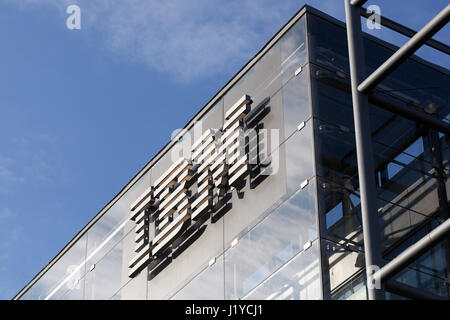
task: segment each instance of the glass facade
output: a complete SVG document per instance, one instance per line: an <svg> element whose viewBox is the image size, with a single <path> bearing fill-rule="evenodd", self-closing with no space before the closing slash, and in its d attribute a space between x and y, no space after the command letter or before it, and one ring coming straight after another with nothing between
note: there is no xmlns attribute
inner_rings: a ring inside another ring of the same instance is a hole
<svg viewBox="0 0 450 320"><path fill-rule="evenodd" d="M322 265L324 297L332 299L366 299L364 250L352 105L351 95L346 86L349 82L349 69L345 29L322 17L309 14L311 82L314 126L315 158L318 186L317 190L322 254ZM445 153L447 137L441 133L387 111L378 105L369 104L370 120L377 188L378 228L382 240L383 256L386 262L394 258L410 245L428 233L448 216L448 202L446 184L448 158ZM450 93L449 88L421 89L449 82L449 71L433 67L418 59L409 59L379 85L377 94L385 100L420 110L424 110L445 121L450 107L447 97ZM395 276L394 280L447 299L450 287L444 278L448 275L449 246L446 240L424 255L402 272ZM367 73L372 72L395 51L390 45L366 37L364 43ZM387 292L386 299L402 298Z"/></svg>
<svg viewBox="0 0 450 320"><path fill-rule="evenodd" d="M135 181L103 211L101 217L80 233L78 238L46 271L41 273L18 298L23 299L358 299L366 299L364 250L351 96L348 90L349 72L345 29L343 25L316 11L306 7L297 14L260 56L255 57L245 72L224 92L216 96L213 104L203 116L187 126L186 134L178 141L191 147L195 136L194 124L201 121L202 131L221 128L227 121L226 113L244 94L251 97L251 109L245 126L255 129L266 153L252 169L241 189L228 188L224 203L214 200L216 205L201 219L189 221L183 234L164 250L162 257L153 260L134 277L129 277L129 264L136 252L135 225L130 219L130 205L173 165L172 156L177 144L146 166ZM388 262L448 217L448 184L450 150L447 136L371 104L370 117L377 186L378 230L382 238L383 258ZM414 58L408 60L379 86L382 99L418 109L422 107L446 122L450 107L448 100L450 89L441 87L450 80L448 71ZM444 240L396 276L395 280L441 297L449 298L449 244ZM367 36L365 42L367 72L371 72L392 54L395 47ZM150 241L157 236L156 230L148 228ZM387 298L396 299L401 297L388 293ZM416 89L440 86L434 89Z"/></svg>

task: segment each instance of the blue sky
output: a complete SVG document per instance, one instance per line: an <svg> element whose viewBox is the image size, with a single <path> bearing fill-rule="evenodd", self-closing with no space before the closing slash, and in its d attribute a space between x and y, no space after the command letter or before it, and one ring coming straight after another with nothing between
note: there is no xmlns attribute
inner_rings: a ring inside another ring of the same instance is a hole
<svg viewBox="0 0 450 320"><path fill-rule="evenodd" d="M256 0L226 1L198 0L194 1L88 0L0 0L0 291L0 299L9 299L29 281L136 173L168 141L173 130L183 126L230 78L242 65L268 41L271 37L306 1L281 1ZM378 1L382 14L418 30L448 3L444 0ZM342 20L344 16L343 0L315 0L307 3ZM65 9L71 4L79 4L82 14L82 30L67 30ZM450 68L449 58L424 48L419 55ZM400 45L405 38L396 36L382 28L374 34ZM450 31L448 26L434 37L448 43Z"/></svg>

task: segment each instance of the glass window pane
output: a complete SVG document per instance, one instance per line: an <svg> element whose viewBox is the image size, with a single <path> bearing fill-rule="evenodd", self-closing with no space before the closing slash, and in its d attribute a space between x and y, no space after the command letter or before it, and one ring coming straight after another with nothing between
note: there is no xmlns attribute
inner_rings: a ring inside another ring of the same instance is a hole
<svg viewBox="0 0 450 320"><path fill-rule="evenodd" d="M428 162L424 161L422 154L417 158L392 148L387 144L383 144L373 141L373 150L375 166L379 172L384 172L382 179L378 181L377 192L378 198L401 206L425 215L432 215L439 208L437 181ZM344 130L338 126L315 120L315 134L317 166L317 174L338 185L344 186L351 191L358 188L358 176L354 136L352 132Z"/></svg>
<svg viewBox="0 0 450 320"><path fill-rule="evenodd" d="M337 290L333 292L332 299L335 300L367 300L367 295L365 283L366 283L365 273L361 272L360 274Z"/></svg>
<svg viewBox="0 0 450 320"><path fill-rule="evenodd" d="M246 295L242 299L259 300L285 300L289 299L298 300L316 300L322 298L320 275L320 265L318 245L319 240L315 240L310 248L297 254L294 258L282 266L273 274L267 279Z"/></svg>
<svg viewBox="0 0 450 320"><path fill-rule="evenodd" d="M278 148L274 150L270 156L272 161L271 166L272 171L270 175L264 176L261 181L262 175L250 179L250 184L245 186L241 191L244 196L239 196L233 192L231 200L232 206L230 212L224 216L225 230L225 243L231 242L240 232L246 228L279 201L284 197L288 197L297 191L302 183L313 176L312 120L308 120L302 129L294 134ZM245 211L245 215L238 214Z"/></svg>
<svg viewBox="0 0 450 320"><path fill-rule="evenodd" d="M281 64L283 75L283 84L293 77L297 69L305 64L307 59L307 52L306 29L306 18L302 18L280 39L281 53Z"/></svg>
<svg viewBox="0 0 450 320"><path fill-rule="evenodd" d="M342 72L348 72L348 53L346 37L346 31L334 24L313 15L308 15L308 28L310 39L310 43L311 47L310 52L310 58L311 62L330 68L338 70Z"/></svg>
<svg viewBox="0 0 450 320"><path fill-rule="evenodd" d="M253 101L253 105L255 106L262 102L265 98L270 97L282 87L290 79L294 77L295 71L306 63L307 52L306 37L306 20L303 16L253 67L234 85L234 87L225 95L224 102L224 108L226 112L243 94L249 94Z"/></svg>
<svg viewBox="0 0 450 320"><path fill-rule="evenodd" d="M436 277L426 273L415 270L410 268L406 268L397 275L393 277L393 280L400 282L419 289L442 297L444 298L448 298L448 290L446 282L444 279Z"/></svg>
<svg viewBox="0 0 450 320"><path fill-rule="evenodd" d="M322 226L322 237L343 244L355 246L362 250L363 240L361 210L359 195L358 191L327 180L319 177L319 185L318 192L320 217L325 222ZM388 248L409 236L427 220L432 219L428 216L414 211L407 208L378 198L377 203L378 222L380 230L380 234L384 249Z"/></svg>
<svg viewBox="0 0 450 320"><path fill-rule="evenodd" d="M130 206L141 194L146 189L150 186L151 171L146 172L139 181L138 181L115 203L112 206L88 231L87 268L98 261L120 241L128 231L134 228L134 223L129 220Z"/></svg>
<svg viewBox="0 0 450 320"><path fill-rule="evenodd" d="M274 116L270 119L278 118L274 127L274 133L272 136L272 130L266 131L267 140L276 141L265 151L259 153L261 159L260 165L254 166L240 189L231 191L230 210L223 216L224 228L224 243L229 243L243 230L260 216L286 194L286 168L285 147L282 145L279 149L278 145L281 140L277 133L281 131L283 118L277 115L273 109L268 116ZM269 155L267 150L275 150ZM276 95L280 98L279 101L281 104L281 95ZM262 144L266 144L265 140Z"/></svg>
<svg viewBox="0 0 450 320"><path fill-rule="evenodd" d="M450 113L450 103L448 99L450 92L450 87L441 85L448 82L448 72L435 69L418 59L409 59L404 62L388 77L377 87L378 91L382 91L393 93L401 98L410 105L420 105L425 107L431 103L435 103L437 107L437 113L441 119ZM311 48L310 53L311 61L328 69L347 74L349 74L347 41L346 40L346 32L343 27L313 15L309 15L308 24L308 30L310 34L310 38ZM364 49L368 54L365 55L366 74L370 74L391 56L398 49L382 41L375 41L368 37L364 39Z"/></svg>
<svg viewBox="0 0 450 320"><path fill-rule="evenodd" d="M209 266L193 279L170 299L179 300L224 300L224 261L223 256L219 256L211 266Z"/></svg>
<svg viewBox="0 0 450 320"><path fill-rule="evenodd" d="M84 298L84 288L85 278L82 278L77 282L73 284L71 289L67 290L59 299L62 300L83 300Z"/></svg>
<svg viewBox="0 0 450 320"><path fill-rule="evenodd" d="M287 83L282 89L283 99L284 129L284 136L286 139L295 132L302 121L306 121L310 116L310 112L309 67L305 66L301 72Z"/></svg>
<svg viewBox="0 0 450 320"><path fill-rule="evenodd" d="M252 107L255 107L268 98L272 97L281 87L291 79L295 77L295 71L306 63L307 50L306 45L305 18L301 18L261 59L227 92L224 98L224 108L225 112L240 98L245 94L249 94L253 101Z"/></svg>
<svg viewBox="0 0 450 320"><path fill-rule="evenodd" d="M418 258L408 267L437 277L445 278L447 273L446 266L446 246L444 241L439 243ZM430 220L430 221L418 230L417 230L408 238L395 247L386 257L386 259L391 260L410 246L428 234L434 228L440 224L435 220Z"/></svg>
<svg viewBox="0 0 450 320"><path fill-rule="evenodd" d="M110 299L113 300L147 300L147 274L146 270L144 270L132 279L128 277L128 259L123 264L125 267L126 274L122 273L122 283L126 279L130 280Z"/></svg>
<svg viewBox="0 0 450 320"><path fill-rule="evenodd" d="M253 102L251 106L256 107L268 97L270 97L282 87L281 58L280 45L277 43L240 79L224 96L224 111L226 112L245 94L249 94Z"/></svg>
<svg viewBox="0 0 450 320"><path fill-rule="evenodd" d="M315 183L313 179L305 188L301 189L258 224L244 236L240 239L238 244L226 252L225 261L226 299L236 299L241 297L251 290L302 249L305 243L317 237L315 206Z"/></svg>
<svg viewBox="0 0 450 320"><path fill-rule="evenodd" d="M110 298L122 287L122 276L121 278L123 259L123 241L119 241L104 257L89 268L89 272L86 274L85 281L85 300L105 300ZM127 237L134 237L134 235L131 231Z"/></svg>
<svg viewBox="0 0 450 320"><path fill-rule="evenodd" d="M322 251L324 268L327 271L324 275L324 287L332 291L358 272L365 266L364 253L357 249L359 248L350 246L344 243L342 244L326 240L322 240Z"/></svg>
<svg viewBox="0 0 450 320"><path fill-rule="evenodd" d="M76 291L79 296L83 296L83 286L80 285L80 280L83 276L85 272L86 240L86 235L80 238L33 286L33 291L32 291L34 299L42 300L47 299L58 299L68 291L72 290Z"/></svg>
<svg viewBox="0 0 450 320"><path fill-rule="evenodd" d="M286 176L287 194L289 195L296 191L305 179L308 179L313 176L313 161L314 159L312 143L313 145L313 136L312 119L306 122L304 127L299 131L294 133L282 146L285 150L286 166Z"/></svg>
<svg viewBox="0 0 450 320"><path fill-rule="evenodd" d="M172 245L170 252L170 256L161 260L156 260L149 265L148 272L149 279L148 286L148 299L167 299L180 289L182 285L189 281L198 273L211 258L220 254L223 252L223 218L213 223L210 215L207 214L197 222L193 222L186 230Z"/></svg>

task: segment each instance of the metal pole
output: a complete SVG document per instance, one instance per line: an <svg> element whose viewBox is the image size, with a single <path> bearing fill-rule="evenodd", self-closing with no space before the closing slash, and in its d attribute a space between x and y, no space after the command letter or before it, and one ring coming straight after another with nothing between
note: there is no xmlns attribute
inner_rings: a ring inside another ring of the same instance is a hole
<svg viewBox="0 0 450 320"><path fill-rule="evenodd" d="M382 290L374 288L369 283L370 271L369 267L374 266L381 267L382 263L377 216L376 203L375 175L373 161L370 124L368 105L368 97L357 90L358 85L364 76L364 63L362 42L360 9L351 5L350 0L345 0L346 19L351 81L356 144L358 169L362 216L364 243L365 260L368 283L367 282L368 298L371 300L384 298Z"/></svg>
<svg viewBox="0 0 450 320"><path fill-rule="evenodd" d="M445 221L433 230L428 234L412 245L405 250L395 258L375 273L372 276L375 281L379 281L381 282L385 281L398 272L405 268L413 262L424 253L440 242L442 240L450 233L450 218Z"/></svg>
<svg viewBox="0 0 450 320"><path fill-rule="evenodd" d="M358 89L361 93L366 93L372 90L403 62L408 58L419 48L429 40L436 33L444 26L446 25L450 18L450 3L437 15L398 50L376 70L361 83L359 84Z"/></svg>

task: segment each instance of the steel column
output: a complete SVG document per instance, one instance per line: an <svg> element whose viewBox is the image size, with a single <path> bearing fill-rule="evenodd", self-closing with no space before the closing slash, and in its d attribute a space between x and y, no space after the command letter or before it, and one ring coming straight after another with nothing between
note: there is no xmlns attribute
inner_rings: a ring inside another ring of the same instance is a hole
<svg viewBox="0 0 450 320"><path fill-rule="evenodd" d="M368 97L357 90L358 85L364 77L364 63L363 46L361 27L360 9L358 7L351 5L350 0L345 0L346 21L351 80L355 133L360 193L363 231L365 259L368 284L367 288L369 300L382 299L384 295L380 288L373 288L369 283L371 275L369 271L370 266L382 266L381 248L380 244L376 205L376 197L375 176L372 149L370 123L368 105Z"/></svg>
<svg viewBox="0 0 450 320"><path fill-rule="evenodd" d="M450 18L450 3L436 16L427 24L399 49L387 60L369 76L364 81L359 84L358 89L360 92L365 93L369 92L381 82L401 64L415 52L419 48L424 44L448 22Z"/></svg>

